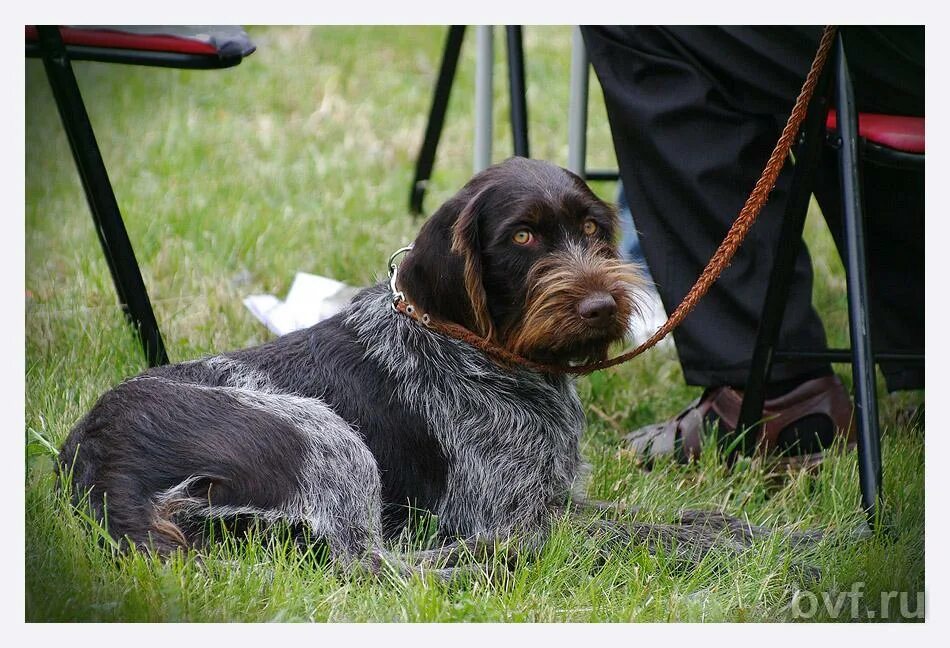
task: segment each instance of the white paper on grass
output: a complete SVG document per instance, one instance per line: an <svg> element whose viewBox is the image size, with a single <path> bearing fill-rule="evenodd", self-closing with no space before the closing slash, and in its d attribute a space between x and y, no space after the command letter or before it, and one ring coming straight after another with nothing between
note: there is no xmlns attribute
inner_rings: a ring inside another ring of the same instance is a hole
<svg viewBox="0 0 950 648"><path fill-rule="evenodd" d="M334 315L347 305L359 289L329 278L302 272L298 272L284 301L272 295L262 294L248 296L242 301L253 315L274 333L280 335L311 326Z"/></svg>
<svg viewBox="0 0 950 648"><path fill-rule="evenodd" d="M655 290L651 288L642 292L637 298L638 312L631 316L628 338L632 344L640 345L652 336L667 320L667 316L659 296ZM672 336L668 335L658 345L667 346L672 344Z"/></svg>

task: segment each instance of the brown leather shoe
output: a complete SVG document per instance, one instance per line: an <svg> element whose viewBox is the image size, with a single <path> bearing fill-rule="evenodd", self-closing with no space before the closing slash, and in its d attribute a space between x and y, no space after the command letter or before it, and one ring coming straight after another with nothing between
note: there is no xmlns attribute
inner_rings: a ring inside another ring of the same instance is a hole
<svg viewBox="0 0 950 648"><path fill-rule="evenodd" d="M781 456L776 460L790 467L805 467L819 464L823 456L822 449L830 445L835 436L845 436L848 447L854 446L855 434L852 424L853 409L849 395L838 377L833 375L805 381L787 394L764 401L763 421L756 444L756 455ZM662 423L648 425L624 436L625 450L649 462L659 456L672 454L683 463L699 457L704 432L718 422L720 433L736 430L743 393L726 386L708 389L674 418Z"/></svg>

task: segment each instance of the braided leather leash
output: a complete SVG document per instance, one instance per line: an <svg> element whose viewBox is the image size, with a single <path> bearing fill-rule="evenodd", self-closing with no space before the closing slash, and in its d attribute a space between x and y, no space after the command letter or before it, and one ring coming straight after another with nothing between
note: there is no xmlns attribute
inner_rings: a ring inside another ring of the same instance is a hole
<svg viewBox="0 0 950 648"><path fill-rule="evenodd" d="M668 319L652 336L637 347L612 358L576 366L567 366L539 363L512 353L455 323L437 321L421 315L394 289L394 308L439 333L462 341L480 350L497 361L510 366L521 366L546 373L584 375L626 362L654 346L680 324L708 291L729 264L767 201L788 156L802 123L819 77L828 57L836 32L836 26L826 26L823 31L817 53L784 129L773 150L758 181L736 219L696 282ZM395 286L395 264L390 260L391 284Z"/></svg>

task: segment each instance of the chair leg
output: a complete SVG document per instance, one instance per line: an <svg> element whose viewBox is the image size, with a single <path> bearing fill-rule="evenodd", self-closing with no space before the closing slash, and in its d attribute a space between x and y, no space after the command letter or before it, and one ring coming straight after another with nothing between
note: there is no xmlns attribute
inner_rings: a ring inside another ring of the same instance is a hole
<svg viewBox="0 0 950 648"><path fill-rule="evenodd" d="M146 360L151 367L169 363L161 335L148 296L99 148L62 40L57 27L39 26L38 31L44 66L84 189L91 210L97 233L115 285L123 312L136 331L141 341Z"/></svg>
<svg viewBox="0 0 950 648"><path fill-rule="evenodd" d="M570 78L570 83L568 137L568 169L581 177L586 179L586 134L588 110L589 62L582 34L579 27L574 27L572 42L572 52Z"/></svg>
<svg viewBox="0 0 950 648"><path fill-rule="evenodd" d="M418 158L410 195L409 207L412 214L422 214L422 205L427 183L432 173L436 153L454 80L465 31L465 26L454 25L449 27L446 39L441 63L423 142Z"/></svg>
<svg viewBox="0 0 950 648"><path fill-rule="evenodd" d="M871 343L866 261L865 256L863 213L859 171L857 111L841 33L839 32L836 45L838 127L842 143L839 154L839 163L846 258L845 262L846 270L851 343L853 356L852 366L855 394L855 422L857 429L859 468L863 507L867 513L871 526L875 524L881 493L881 473L880 440L876 393L875 366Z"/></svg>
<svg viewBox="0 0 950 648"><path fill-rule="evenodd" d="M474 101L473 173L478 173L489 167L492 162L493 134L493 104L494 94L493 90L494 52L494 25L478 25L476 29L476 55Z"/></svg>
<svg viewBox="0 0 950 648"><path fill-rule="evenodd" d="M824 139L824 122L828 109L828 88L832 74L826 66L818 82L799 136L794 172L780 232L774 252L774 258L746 384L736 432L743 435L743 440L733 452L747 454L753 451L762 417L765 398L765 386L770 376L773 354L776 348L796 262L801 248L803 231L818 162Z"/></svg>
<svg viewBox="0 0 950 648"><path fill-rule="evenodd" d="M514 155L522 157L530 157L529 150L528 124L522 29L521 25L508 25L506 31L509 81L510 109Z"/></svg>

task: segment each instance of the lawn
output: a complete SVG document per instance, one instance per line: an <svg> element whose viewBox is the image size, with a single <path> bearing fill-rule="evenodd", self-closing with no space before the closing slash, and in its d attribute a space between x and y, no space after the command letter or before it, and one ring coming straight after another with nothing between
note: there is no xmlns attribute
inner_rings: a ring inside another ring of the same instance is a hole
<svg viewBox="0 0 950 648"><path fill-rule="evenodd" d="M71 427L105 389L144 368L140 350L119 313L115 293L40 61L26 61L26 397L25 444L26 620L39 621L716 621L845 620L923 618L916 594L924 589L924 426L904 413L923 402L923 392L881 397L885 497L883 522L869 538L853 536L862 525L855 454L831 457L817 473L774 474L760 461L742 461L730 471L712 448L689 467L662 463L649 472L617 451L622 432L676 413L698 390L686 387L672 346L661 347L624 366L578 380L590 427L582 448L593 469L591 492L596 497L638 504L652 520L669 519L679 508L720 508L760 524L830 532L806 559L822 569L819 581L803 581L782 541L761 542L739 557L711 554L697 569L681 570L673 558L631 545L600 561L597 542L563 522L536 560L443 583L429 578L379 579L334 570L273 536L165 562L142 555L115 556L97 541L96 529L74 514L55 491L50 447L58 447ZM259 50L238 67L221 71L190 71L83 63L74 66L172 361L263 342L271 336L242 305L242 297L255 293L285 294L296 271L307 271L363 286L384 277L389 253L411 240L421 221L407 212L409 189L445 34L440 27L248 28ZM570 31L566 27L529 27L524 31L532 156L566 164ZM468 179L471 169L475 35L468 33L426 204L430 212ZM820 215L812 213L805 233L816 265L815 300L834 346L847 344L843 270ZM616 166L598 85L591 80L588 165L593 169ZM510 155L503 40L496 36L494 160ZM596 183L595 191L612 201L615 185ZM850 369L840 365L839 372L850 385Z"/></svg>

